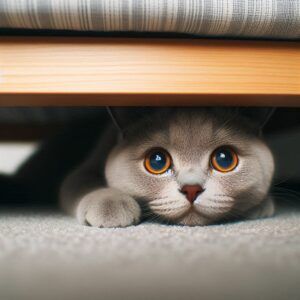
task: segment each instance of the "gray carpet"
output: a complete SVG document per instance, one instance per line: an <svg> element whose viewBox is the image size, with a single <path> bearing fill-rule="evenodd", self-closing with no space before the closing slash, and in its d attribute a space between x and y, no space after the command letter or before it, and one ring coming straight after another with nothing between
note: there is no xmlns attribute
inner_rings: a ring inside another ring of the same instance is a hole
<svg viewBox="0 0 300 300"><path fill-rule="evenodd" d="M79 225L71 218L58 213L45 211L33 212L10 212L3 210L0 215L0 300L32 299L201 299L300 299L300 208L291 207L280 211L277 216L269 219L203 227L184 227L153 224L148 223L123 229L98 229Z"/></svg>

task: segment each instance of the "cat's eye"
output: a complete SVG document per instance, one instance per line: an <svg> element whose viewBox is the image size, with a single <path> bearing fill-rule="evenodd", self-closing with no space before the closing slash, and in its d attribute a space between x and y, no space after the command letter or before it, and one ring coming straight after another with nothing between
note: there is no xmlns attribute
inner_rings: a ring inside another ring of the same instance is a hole
<svg viewBox="0 0 300 300"><path fill-rule="evenodd" d="M238 163L238 156L235 152L234 150L229 147L221 147L217 149L216 149L211 156L211 164L214 169L220 172L226 173L232 171L237 167Z"/></svg>
<svg viewBox="0 0 300 300"><path fill-rule="evenodd" d="M150 151L146 154L146 155L144 163L145 168L149 173L158 175L166 172L170 169L171 165L172 162L171 157L168 152L163 149L154 149Z"/></svg>

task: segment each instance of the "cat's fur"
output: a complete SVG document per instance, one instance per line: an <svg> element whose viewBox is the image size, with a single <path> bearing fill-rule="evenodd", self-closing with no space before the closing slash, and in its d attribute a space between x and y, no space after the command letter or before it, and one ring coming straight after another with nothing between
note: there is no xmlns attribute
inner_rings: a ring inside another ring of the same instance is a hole
<svg viewBox="0 0 300 300"><path fill-rule="evenodd" d="M257 124L249 119L229 110L201 109L181 109L163 109L154 114L122 124L123 134L120 138L117 128L110 127L104 132L98 144L88 158L66 178L62 186L60 196L62 207L71 214L75 215L81 223L99 227L122 227L139 223L145 216L177 224L190 225L203 225L230 220L271 216L274 211L274 205L269 193L274 171L274 161L270 150L257 133ZM152 175L144 169L144 159L146 151L155 147L162 147L172 155L174 170L161 175ZM221 173L212 169L209 162L211 153L217 148L224 145L233 147L239 155L239 163L236 169L227 173ZM185 184L200 184L204 190L192 205L179 190Z"/></svg>

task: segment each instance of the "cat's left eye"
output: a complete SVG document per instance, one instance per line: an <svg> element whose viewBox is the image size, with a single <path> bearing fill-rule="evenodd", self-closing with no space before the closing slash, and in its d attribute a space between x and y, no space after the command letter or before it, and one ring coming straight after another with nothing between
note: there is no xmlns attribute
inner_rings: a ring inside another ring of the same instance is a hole
<svg viewBox="0 0 300 300"><path fill-rule="evenodd" d="M214 169L220 172L224 173L232 171L237 167L238 163L238 156L234 150L229 147L223 146L225 147L220 147L214 151L212 155L211 156L211 164Z"/></svg>
<svg viewBox="0 0 300 300"><path fill-rule="evenodd" d="M170 155L166 150L162 149L154 149L147 153L145 158L144 163L145 168L149 173L158 175L166 172L170 169L172 161Z"/></svg>

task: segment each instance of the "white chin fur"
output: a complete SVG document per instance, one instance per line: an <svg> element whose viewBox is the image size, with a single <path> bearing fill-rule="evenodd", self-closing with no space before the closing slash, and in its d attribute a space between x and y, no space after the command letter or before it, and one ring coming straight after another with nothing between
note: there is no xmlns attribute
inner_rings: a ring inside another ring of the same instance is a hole
<svg viewBox="0 0 300 300"><path fill-rule="evenodd" d="M182 225L191 226L198 226L205 225L209 224L209 220L201 215L194 211L191 211L182 217L177 220L179 221L175 222Z"/></svg>

